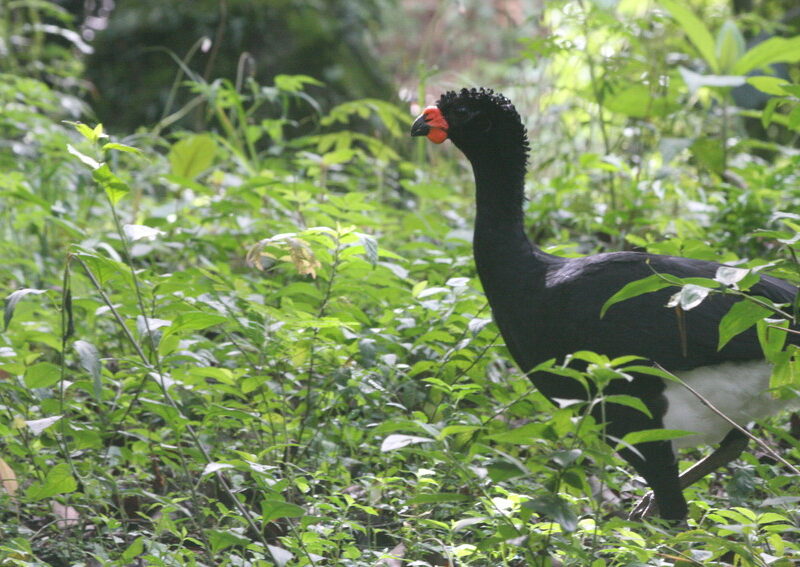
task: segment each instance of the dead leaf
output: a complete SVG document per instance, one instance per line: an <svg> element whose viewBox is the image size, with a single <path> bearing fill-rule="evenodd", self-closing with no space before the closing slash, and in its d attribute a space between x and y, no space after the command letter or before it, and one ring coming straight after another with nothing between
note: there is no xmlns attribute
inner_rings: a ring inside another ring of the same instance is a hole
<svg viewBox="0 0 800 567"><path fill-rule="evenodd" d="M18 482L14 470L0 457L0 486L9 494L13 496L18 489Z"/></svg>
<svg viewBox="0 0 800 567"><path fill-rule="evenodd" d="M56 501L52 501L50 505L52 513L58 518L56 522L57 527L64 529L69 527L73 527L79 524L80 520L79 513L73 507L62 504Z"/></svg>

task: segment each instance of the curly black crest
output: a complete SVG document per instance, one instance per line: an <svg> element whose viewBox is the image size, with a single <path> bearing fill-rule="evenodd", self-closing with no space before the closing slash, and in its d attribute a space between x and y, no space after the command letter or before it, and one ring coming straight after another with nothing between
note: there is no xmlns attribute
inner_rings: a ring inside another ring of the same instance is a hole
<svg viewBox="0 0 800 567"><path fill-rule="evenodd" d="M459 91L449 91L442 94L436 104L443 112L452 107L464 103L473 105L498 118L502 124L503 130L509 134L508 142L513 145L519 150L523 151L527 159L530 148L526 129L519 114L510 100L500 93L496 93L491 89L483 87L479 88L463 88Z"/></svg>

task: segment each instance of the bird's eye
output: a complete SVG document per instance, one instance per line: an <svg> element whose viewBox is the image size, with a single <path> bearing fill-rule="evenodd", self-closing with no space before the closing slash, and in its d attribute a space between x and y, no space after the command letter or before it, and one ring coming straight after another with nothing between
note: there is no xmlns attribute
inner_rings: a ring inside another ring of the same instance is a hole
<svg viewBox="0 0 800 567"><path fill-rule="evenodd" d="M452 117L458 121L462 121L468 119L470 115L469 111L463 107L457 107L452 110Z"/></svg>

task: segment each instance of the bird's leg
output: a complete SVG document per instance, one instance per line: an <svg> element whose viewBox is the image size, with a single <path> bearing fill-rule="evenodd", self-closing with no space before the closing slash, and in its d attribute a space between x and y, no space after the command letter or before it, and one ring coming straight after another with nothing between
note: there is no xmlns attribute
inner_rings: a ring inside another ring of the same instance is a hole
<svg viewBox="0 0 800 567"><path fill-rule="evenodd" d="M720 443L718 448L682 473L679 478L681 491L704 477L737 458L747 446L748 439L739 429L732 429ZM629 515L629 519L636 520L653 515L657 507L651 491L644 496Z"/></svg>

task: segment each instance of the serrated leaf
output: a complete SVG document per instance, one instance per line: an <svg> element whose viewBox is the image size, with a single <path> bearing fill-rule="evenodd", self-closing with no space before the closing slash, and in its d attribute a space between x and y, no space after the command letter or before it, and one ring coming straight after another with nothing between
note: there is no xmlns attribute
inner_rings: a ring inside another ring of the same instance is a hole
<svg viewBox="0 0 800 567"><path fill-rule="evenodd" d="M610 297L604 304L600 313L601 319L610 307L619 302L669 287L674 284L664 280L659 274L654 274L645 278L630 282L624 286Z"/></svg>
<svg viewBox="0 0 800 567"><path fill-rule="evenodd" d="M719 322L719 333L718 350L721 350L732 338L745 331L761 320L773 314L771 310L757 303L747 300L742 300L733 304L732 306Z"/></svg>
<svg viewBox="0 0 800 567"><path fill-rule="evenodd" d="M403 448L409 445L423 443L431 442L434 440L426 437L401 434L391 434L384 439L381 445L381 452L387 452Z"/></svg>
<svg viewBox="0 0 800 567"><path fill-rule="evenodd" d="M65 463L61 463L51 468L47 473L43 482L34 482L26 491L26 496L31 500L36 501L62 494L73 492L77 489L77 482L71 474L70 466Z"/></svg>
<svg viewBox="0 0 800 567"><path fill-rule="evenodd" d="M59 367L54 364L47 362L40 362L31 366L26 369L24 380L25 384L28 388L46 388L55 384L61 379L61 371Z"/></svg>
<svg viewBox="0 0 800 567"><path fill-rule="evenodd" d="M4 327L7 331L10 322L13 317L14 311L17 305L21 299L30 294L37 295L43 294L47 292L47 290L28 288L23 288L13 292L5 298L4 315Z"/></svg>
<svg viewBox="0 0 800 567"><path fill-rule="evenodd" d="M189 179L193 179L212 164L217 148L216 142L209 134L196 134L185 137L172 146L168 155L172 174Z"/></svg>

